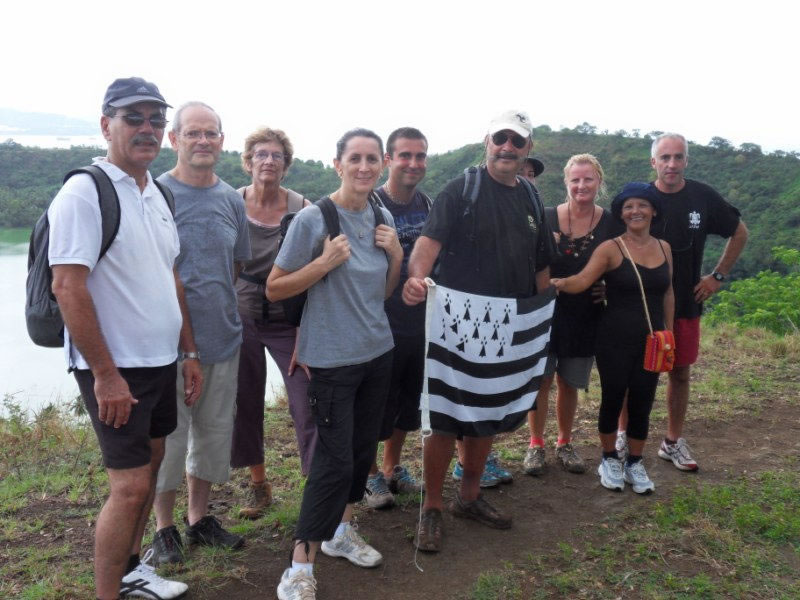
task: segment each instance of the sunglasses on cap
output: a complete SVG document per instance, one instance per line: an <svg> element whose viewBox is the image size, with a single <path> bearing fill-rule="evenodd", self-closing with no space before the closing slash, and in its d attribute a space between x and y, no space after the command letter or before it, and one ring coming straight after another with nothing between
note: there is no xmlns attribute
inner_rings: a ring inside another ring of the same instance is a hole
<svg viewBox="0 0 800 600"><path fill-rule="evenodd" d="M516 133L504 131L500 131L493 134L491 138L494 144L498 146L501 146L507 142L510 138L512 143L515 148L520 149L524 148L527 142L527 138L525 138Z"/></svg>
<svg viewBox="0 0 800 600"><path fill-rule="evenodd" d="M144 124L147 120L154 129L164 129L169 121L162 115L158 114L151 115L148 119L142 115L137 113L126 113L128 114L115 115L115 117L119 117L128 125L132 127L138 127Z"/></svg>

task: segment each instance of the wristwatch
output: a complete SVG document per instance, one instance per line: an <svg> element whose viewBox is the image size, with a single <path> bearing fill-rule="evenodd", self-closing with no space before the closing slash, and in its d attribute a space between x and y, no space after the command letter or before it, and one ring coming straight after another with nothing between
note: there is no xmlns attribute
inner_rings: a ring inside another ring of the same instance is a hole
<svg viewBox="0 0 800 600"><path fill-rule="evenodd" d="M717 281L721 282L725 281L725 280L727 276L717 271L713 271L711 275Z"/></svg>
<svg viewBox="0 0 800 600"><path fill-rule="evenodd" d="M182 361L187 359L191 359L200 360L200 356L199 352L182 352L179 357L179 360Z"/></svg>

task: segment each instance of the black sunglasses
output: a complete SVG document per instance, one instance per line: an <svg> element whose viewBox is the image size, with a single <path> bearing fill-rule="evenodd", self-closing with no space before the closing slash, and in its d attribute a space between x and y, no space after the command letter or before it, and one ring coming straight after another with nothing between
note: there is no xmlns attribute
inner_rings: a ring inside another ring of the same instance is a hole
<svg viewBox="0 0 800 600"><path fill-rule="evenodd" d="M129 113L114 116L119 117L124 120L126 124L132 127L138 127L144 124L145 121L149 121L150 125L155 129L164 129L169 121L162 115L158 114L152 115L148 118L146 118L142 115L137 113Z"/></svg>
<svg viewBox="0 0 800 600"><path fill-rule="evenodd" d="M509 134L505 131L500 131L493 134L491 139L496 146L501 146L507 142L510 137L512 143L515 148L520 149L524 148L527 142L527 139L513 132Z"/></svg>

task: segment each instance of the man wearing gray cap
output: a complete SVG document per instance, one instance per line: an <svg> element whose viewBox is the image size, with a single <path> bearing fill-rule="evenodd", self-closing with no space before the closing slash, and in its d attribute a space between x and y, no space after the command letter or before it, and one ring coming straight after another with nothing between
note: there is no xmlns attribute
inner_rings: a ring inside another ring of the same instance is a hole
<svg viewBox="0 0 800 600"><path fill-rule="evenodd" d="M539 377L532 372L545 366L543 359L523 367L528 371L512 374L517 384L501 391L489 383L484 395L469 387L481 377L460 375L477 364L476 371L495 377L502 370L516 368L511 364L496 368L515 343L495 334L522 311L511 310L510 305L525 301L538 302L537 294L549 287L549 266L552 254L551 234L543 218L543 208L529 183L517 175L532 146L530 121L526 113L507 110L491 122L485 140L485 164L449 182L438 196L410 258L403 299L409 306L422 302L429 292L425 280L438 257L437 287L446 286L456 294L470 298L443 306L448 316L445 328L431 318L428 352L427 370L431 393L423 392L423 425L425 429L425 400L429 395L431 435L423 440L426 495L414 545L422 551L439 552L442 538L443 481L452 457L456 437L463 437L463 469L460 486L448 508L457 517L471 519L502 530L512 526L511 516L492 506L480 493L479 484L495 434L518 428L532 406ZM448 338L450 330L462 336L455 353L438 341ZM433 353L446 365L439 380L431 376ZM496 301L506 308L505 319L500 309L491 315L487 307ZM541 344L545 349L550 320L539 329L545 332ZM552 298L546 302L552 315Z"/></svg>
<svg viewBox="0 0 800 600"><path fill-rule="evenodd" d="M53 289L65 323L65 355L77 381L100 446L111 492L97 519L94 560L96 597L103 600L127 596L164 599L181 597L187 590L186 584L159 578L146 556L139 562L140 541L153 501L156 476L164 451L164 438L176 427L176 360L178 347L186 354L196 352L181 283L173 265L180 246L168 199L154 182L147 169L159 152L166 124L165 111L169 106L155 85L140 78L117 79L108 87L102 107L101 131L108 144L107 156L94 159L100 177L107 177L113 185L119 207L119 225L111 244L101 252L103 232L99 189L90 175L82 173L68 179L49 207L49 260L53 273ZM186 404L193 403L202 391L202 374L197 359L182 362Z"/></svg>

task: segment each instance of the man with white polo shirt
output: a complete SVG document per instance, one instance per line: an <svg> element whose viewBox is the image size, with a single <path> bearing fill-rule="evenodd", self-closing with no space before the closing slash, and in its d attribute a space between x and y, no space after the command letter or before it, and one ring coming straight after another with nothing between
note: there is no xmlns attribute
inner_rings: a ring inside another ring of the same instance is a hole
<svg viewBox="0 0 800 600"><path fill-rule="evenodd" d="M148 598L178 598L188 590L186 584L160 578L146 558L139 562L140 542L153 500L157 472L164 453L164 438L176 427L176 360L178 348L188 354L196 351L180 280L173 266L179 251L178 235L168 203L147 170L159 152L166 124L165 111L168 106L156 85L136 77L115 80L108 89L102 107L101 130L108 143L107 156L94 162L112 182L121 208L118 230L106 253L100 258L102 232L98 190L90 174L78 174L68 179L49 207L49 260L53 273L53 287L65 324L65 348L98 439L108 475L110 494L97 519L94 560L96 598L110 600L123 595ZM184 402L192 404L202 391L202 374L197 360L183 361Z"/></svg>

